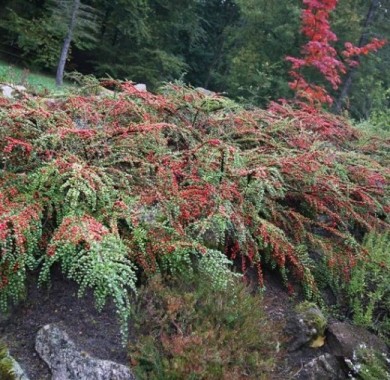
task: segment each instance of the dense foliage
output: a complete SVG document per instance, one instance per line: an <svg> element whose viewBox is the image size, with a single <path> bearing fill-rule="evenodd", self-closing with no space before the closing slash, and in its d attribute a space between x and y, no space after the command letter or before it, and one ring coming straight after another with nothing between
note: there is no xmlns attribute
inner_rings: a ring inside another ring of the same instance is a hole
<svg viewBox="0 0 390 380"><path fill-rule="evenodd" d="M273 102L267 110L258 109L246 110L226 98L205 95L201 92L179 85L168 85L157 95L139 91L129 82L120 83L108 80L102 83L116 90L112 94L91 96L76 94L56 100L24 95L18 100L0 99L0 250L1 306L22 297L27 270L40 268L40 283L49 278L51 265L59 261L64 272L80 284L80 294L93 287L98 307L103 307L107 295L112 295L121 316L124 330L129 308L129 291L135 291L136 275L150 276L159 271L167 273L190 272L196 262L200 270L211 275L212 283L221 288L227 286L225 269L229 259L235 261L245 275L251 266L257 271L259 283L263 286L262 268L266 265L278 269L290 292L301 283L308 298L318 298L317 283L322 274L314 271L320 262L334 275L346 280L364 253L360 238L366 231L388 227L389 195L388 140L370 139L350 126L346 120L304 105L299 108Z"/></svg>

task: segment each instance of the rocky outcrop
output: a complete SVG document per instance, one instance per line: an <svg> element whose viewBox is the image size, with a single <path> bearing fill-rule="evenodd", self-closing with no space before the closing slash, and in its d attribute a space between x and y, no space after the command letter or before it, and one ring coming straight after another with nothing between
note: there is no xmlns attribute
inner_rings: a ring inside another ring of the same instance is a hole
<svg viewBox="0 0 390 380"><path fill-rule="evenodd" d="M47 325L40 329L37 335L35 347L39 355L48 365L52 373L52 380L135 380L134 375L128 367L108 360L101 360L90 357L87 353L78 350L75 344L61 328L55 325Z"/></svg>
<svg viewBox="0 0 390 380"><path fill-rule="evenodd" d="M387 354L388 350L386 344L377 336L366 330L366 329L343 322L337 322L329 325L327 335L327 340L329 349L334 355L346 358L352 358L356 350L362 345L379 353Z"/></svg>
<svg viewBox="0 0 390 380"><path fill-rule="evenodd" d="M300 369L295 366L294 380L336 380L350 378L360 367L358 354L362 347L386 359L389 351L385 343L377 336L365 329L345 322L337 322L327 323L326 319L318 308L312 303L304 302L297 307L287 324L286 332L291 338L287 348L290 353L290 360L295 357L295 363L301 363Z"/></svg>
<svg viewBox="0 0 390 380"><path fill-rule="evenodd" d="M332 355L327 353L313 359L307 363L297 372L293 378L295 380L342 380L346 379L345 369L343 367L343 363L339 359Z"/></svg>

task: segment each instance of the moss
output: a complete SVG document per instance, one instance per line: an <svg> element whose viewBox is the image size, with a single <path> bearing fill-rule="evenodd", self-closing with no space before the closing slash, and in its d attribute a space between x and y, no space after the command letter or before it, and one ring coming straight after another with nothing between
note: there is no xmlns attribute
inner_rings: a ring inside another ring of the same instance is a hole
<svg viewBox="0 0 390 380"><path fill-rule="evenodd" d="M16 380L16 377L14 371L14 367L13 362L10 356L9 355L8 350L4 343L0 342L0 379L3 380Z"/></svg>
<svg viewBox="0 0 390 380"><path fill-rule="evenodd" d="M307 325L317 331L315 338L319 336L323 336L327 325L327 320L321 311L315 303L304 301L296 306L296 312L300 314L300 315Z"/></svg>

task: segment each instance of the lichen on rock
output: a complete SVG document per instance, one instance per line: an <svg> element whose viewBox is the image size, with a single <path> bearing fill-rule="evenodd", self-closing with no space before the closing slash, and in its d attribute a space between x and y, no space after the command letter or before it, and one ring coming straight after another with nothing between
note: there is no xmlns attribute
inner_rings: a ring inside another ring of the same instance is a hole
<svg viewBox="0 0 390 380"><path fill-rule="evenodd" d="M297 305L293 317L287 322L286 333L292 337L290 342L289 351L294 351L307 344L314 348L320 347L325 343L324 337L327 324L327 319L315 303L305 301Z"/></svg>

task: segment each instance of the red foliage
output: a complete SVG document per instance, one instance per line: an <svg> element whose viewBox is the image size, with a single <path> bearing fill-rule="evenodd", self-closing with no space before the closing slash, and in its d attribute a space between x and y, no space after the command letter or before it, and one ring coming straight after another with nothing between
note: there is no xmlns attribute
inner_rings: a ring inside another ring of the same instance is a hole
<svg viewBox="0 0 390 380"><path fill-rule="evenodd" d="M293 80L289 83L290 87L296 92L298 98L313 104L332 104L333 100L328 94L327 90L322 85L317 85L307 82L302 71L305 68L312 67L318 70L331 85L335 91L342 82L341 75L346 73L347 67L338 57L336 49L331 44L337 40L337 36L331 31L329 20L330 14L337 6L338 0L304 0L303 2L306 8L302 12L302 32L304 36L308 38L308 42L301 48L302 58L298 58L289 56L285 58L292 64L290 73ZM374 38L371 42L361 47L357 47L348 42L345 45L345 50L341 53L346 58L346 63L351 66L357 65L359 63L351 58L374 52L386 44L386 40L379 40Z"/></svg>
<svg viewBox="0 0 390 380"><path fill-rule="evenodd" d="M386 40L380 40L376 38L373 38L370 42L365 45L361 47L354 46L350 42L346 42L345 45L345 50L342 51L342 55L347 58L346 62L351 66L355 66L359 63L358 62L350 58L352 57L356 57L360 55L367 55L371 52L375 52L384 46L387 42Z"/></svg>
<svg viewBox="0 0 390 380"><path fill-rule="evenodd" d="M21 147L28 156L31 152L32 148L31 144L25 142L20 140L9 137L7 137L6 140L7 140L7 144L3 150L4 153L11 153L14 149L16 147Z"/></svg>
<svg viewBox="0 0 390 380"><path fill-rule="evenodd" d="M28 203L22 200L17 197L18 193L14 188L9 191L0 193L0 242L8 239L12 242L14 247L22 254L26 252L27 246L26 230L27 231L35 228L34 225L39 223L41 216L41 207L35 203ZM5 247L3 252L0 245L0 253L6 254Z"/></svg>
<svg viewBox="0 0 390 380"><path fill-rule="evenodd" d="M95 219L86 215L80 218L78 217L65 217L53 236L50 244L47 249L47 254L50 256L54 256L58 243L69 244L75 247L83 244L84 248L88 249L91 243L95 241L101 241L104 235L108 234L109 230Z"/></svg>
<svg viewBox="0 0 390 380"><path fill-rule="evenodd" d="M356 141L359 136L359 132L348 124L347 120L329 113L325 113L318 109L304 103L298 103L299 108L295 108L282 103L271 102L268 109L275 118L274 121L283 118L293 122L290 128L294 128L298 132L303 132L298 134L292 132L285 135L291 146L306 150L311 147L314 141L322 140L323 141L330 141L338 146L341 146L351 141ZM313 135L308 135L305 131L312 131Z"/></svg>
<svg viewBox="0 0 390 380"><path fill-rule="evenodd" d="M202 94L187 88L167 87L163 96L140 92L131 84L116 85L122 90L113 98L76 96L49 105L34 99L3 103L7 113L0 130L0 168L5 173L0 179L0 243L17 258L28 250L27 240L37 241L37 255L53 255L65 246L87 249L90 244L108 233L115 233L128 248L129 256L146 274L156 271L164 256L192 252L205 253L210 245L240 262L244 272L251 266L256 268L262 284L262 265L269 263L287 275L291 273L315 289L315 281L309 277L301 247L321 252L337 272L346 274L361 250L349 231L353 228L365 231L384 223L383 214L388 211L388 169L371 155L382 142L371 140L361 148L358 132L345 120L305 104L294 105L272 103L267 110L222 109L210 112L198 106L206 100ZM0 264L0 276L9 280L15 270L23 270L22 261ZM43 234L30 238L37 222L47 225ZM316 2L316 13L323 2Z"/></svg>

